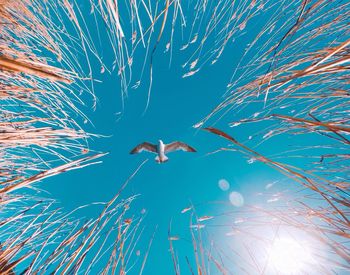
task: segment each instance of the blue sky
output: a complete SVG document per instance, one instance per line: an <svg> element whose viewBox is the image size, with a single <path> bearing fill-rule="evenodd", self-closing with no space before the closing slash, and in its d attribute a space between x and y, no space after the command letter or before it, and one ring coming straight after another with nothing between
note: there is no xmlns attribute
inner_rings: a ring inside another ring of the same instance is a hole
<svg viewBox="0 0 350 275"><path fill-rule="evenodd" d="M238 58L228 53L226 59L222 59L216 66L207 67L197 75L183 79L181 69L181 53L175 54L172 68L168 68L168 58L160 52L155 55L153 85L149 109L143 114L146 101L147 85L137 90L130 90L122 116L118 119L117 113L121 111L117 77L106 74L102 76L103 83L97 84L95 92L99 99L96 111L86 113L94 124L87 129L90 132L108 136L104 138L94 138L89 147L97 151L110 152L103 159L103 163L67 173L47 180L45 187L53 197L58 199L67 210L89 203L108 200L143 160L149 157L149 160L129 185L124 195L141 194L135 205L135 213L143 208L147 209L146 228L141 246L147 247L149 239L155 227L158 226L156 235L144 274L165 274L172 271L172 264L168 249L167 232L170 220L173 219L173 227L177 235L188 236L189 216L180 219L180 211L191 203L206 203L212 201L220 201L229 202L229 191L224 192L218 188L218 182L222 177L231 183L231 191L241 192L247 203L251 202L250 197L253 193L263 191L265 185L280 176L261 164L248 165L247 160L238 153L222 152L212 155L207 154L227 144L224 140L192 127L220 102L231 73L233 59ZM198 152L193 154L181 152L171 153L169 162L162 164L154 163L154 155L143 152L138 155L130 155L129 151L140 142L147 141L156 143L159 138L167 143L177 140L183 141L196 148ZM93 207L79 212L81 216L92 217L98 215L98 209ZM202 215L212 215L224 209L209 209L207 213L204 209ZM245 133L235 133L243 137Z"/></svg>

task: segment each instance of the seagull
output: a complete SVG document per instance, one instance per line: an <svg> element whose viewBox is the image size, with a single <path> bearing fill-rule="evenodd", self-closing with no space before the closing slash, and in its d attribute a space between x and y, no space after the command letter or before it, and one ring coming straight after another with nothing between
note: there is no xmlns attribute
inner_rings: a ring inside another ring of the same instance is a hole
<svg viewBox="0 0 350 275"><path fill-rule="evenodd" d="M173 142L169 144L164 144L162 140L158 140L158 146L148 142L144 142L138 145L133 149L130 152L130 154L134 154L139 153L143 151L146 151L151 152L157 154L156 158L155 159L156 162L161 163L168 161L168 157L164 154L169 153L175 151L182 150L188 152L196 152L196 150L190 146L182 142L178 141Z"/></svg>

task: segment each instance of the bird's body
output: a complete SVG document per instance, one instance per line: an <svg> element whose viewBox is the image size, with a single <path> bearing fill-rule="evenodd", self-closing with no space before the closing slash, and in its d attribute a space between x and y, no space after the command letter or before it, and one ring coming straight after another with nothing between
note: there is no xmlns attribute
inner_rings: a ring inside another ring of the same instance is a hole
<svg viewBox="0 0 350 275"><path fill-rule="evenodd" d="M151 152L157 154L156 158L154 159L159 163L163 163L167 161L168 161L168 156L167 158L166 153L169 153L174 151L181 150L189 152L196 152L196 150L188 145L182 142L177 141L169 144L164 144L162 140L158 140L158 145L156 145L146 142L144 142L135 147L133 150L131 150L130 154L135 154L140 152L145 151Z"/></svg>
<svg viewBox="0 0 350 275"><path fill-rule="evenodd" d="M160 162L165 162L169 159L168 158L165 154L165 144L161 141L163 140L159 140L158 145L158 154L155 159L156 161L162 163Z"/></svg>

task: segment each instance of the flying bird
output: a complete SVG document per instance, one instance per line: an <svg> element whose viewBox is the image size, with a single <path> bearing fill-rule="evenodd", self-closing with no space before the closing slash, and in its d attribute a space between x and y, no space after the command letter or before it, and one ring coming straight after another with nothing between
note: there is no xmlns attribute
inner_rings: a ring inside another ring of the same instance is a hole
<svg viewBox="0 0 350 275"><path fill-rule="evenodd" d="M162 163L168 161L168 157L164 154L176 151L181 150L188 152L196 152L196 150L190 146L182 142L178 141L173 142L169 144L164 144L162 140L159 140L157 145L152 144L148 142L144 142L138 145L133 149L130 152L130 154L134 154L139 153L143 151L146 151L151 152L157 154L156 158L155 159L158 163Z"/></svg>

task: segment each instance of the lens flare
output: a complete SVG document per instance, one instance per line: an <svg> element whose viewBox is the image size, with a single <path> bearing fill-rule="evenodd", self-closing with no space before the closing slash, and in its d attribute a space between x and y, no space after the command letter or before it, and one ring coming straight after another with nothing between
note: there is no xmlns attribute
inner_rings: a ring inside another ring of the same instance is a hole
<svg viewBox="0 0 350 275"><path fill-rule="evenodd" d="M230 189L230 183L225 179L221 179L218 181L218 185L219 187L222 191L226 191Z"/></svg>
<svg viewBox="0 0 350 275"><path fill-rule="evenodd" d="M231 192L229 196L229 201L230 199L231 204L237 207L242 207L244 204L244 197L238 192Z"/></svg>

